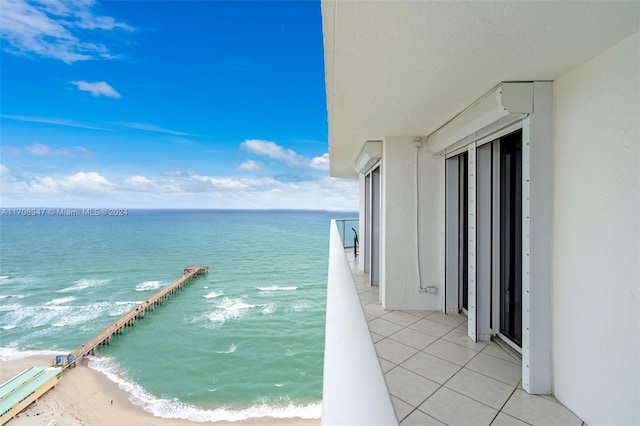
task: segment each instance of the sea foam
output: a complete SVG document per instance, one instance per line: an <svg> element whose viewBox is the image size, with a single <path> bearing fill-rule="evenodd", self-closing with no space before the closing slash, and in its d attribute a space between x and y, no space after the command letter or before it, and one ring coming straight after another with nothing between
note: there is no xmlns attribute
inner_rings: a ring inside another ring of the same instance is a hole
<svg viewBox="0 0 640 426"><path fill-rule="evenodd" d="M223 354L228 354L236 352L237 349L237 345L233 344L231 344L229 348L227 350L221 351L215 351L216 353Z"/></svg>
<svg viewBox="0 0 640 426"><path fill-rule="evenodd" d="M30 357L51 357L61 353L60 351L42 350L21 350L14 347L0 347L0 360L6 361L10 361Z"/></svg>
<svg viewBox="0 0 640 426"><path fill-rule="evenodd" d="M275 304L271 303L267 303L269 304L264 305L262 311L261 309L262 314L273 314L271 313L275 312Z"/></svg>
<svg viewBox="0 0 640 426"><path fill-rule="evenodd" d="M99 317L110 308L110 304L106 302L102 302L85 305L75 306L62 305L62 303L68 303L70 298L63 298L68 300L56 299L56 304L48 302L45 306L24 306L17 304L5 305L3 311L7 312L3 316L5 326L13 326L18 325L33 328L45 326L61 327L85 323Z"/></svg>
<svg viewBox="0 0 640 426"><path fill-rule="evenodd" d="M135 382L123 377L120 366L111 358L90 357L89 367L104 374L110 380L118 384L119 388L129 393L129 399L132 403L141 407L146 411L158 417L174 419L184 419L196 422L239 421L255 418L267 417L278 418L292 418L297 417L307 419L316 419L321 417L322 407L320 402L303 405L290 404L279 406L274 406L267 404L261 404L242 409L219 408L215 409L206 409L184 403L174 399L159 398L151 394Z"/></svg>
<svg viewBox="0 0 640 426"><path fill-rule="evenodd" d="M106 302L100 302L91 304L78 306L63 306L47 307L47 309L56 309L59 314L51 323L54 327L62 327L85 323L99 317L112 306L111 304Z"/></svg>
<svg viewBox="0 0 640 426"><path fill-rule="evenodd" d="M69 296L71 297L67 297L54 299L46 303L45 305L59 305L71 302L75 300L77 298Z"/></svg>
<svg viewBox="0 0 640 426"><path fill-rule="evenodd" d="M270 287L256 287L261 291L291 291L296 290L299 288L295 286L272 286Z"/></svg>
<svg viewBox="0 0 640 426"><path fill-rule="evenodd" d="M17 310L23 307L22 306L22 305L18 303L13 303L9 304L4 304L0 305L0 312L4 312Z"/></svg>
<svg viewBox="0 0 640 426"><path fill-rule="evenodd" d="M291 313L292 312L298 312L306 310L312 306L307 302L305 301L295 301L290 308Z"/></svg>
<svg viewBox="0 0 640 426"><path fill-rule="evenodd" d="M128 305L126 306L140 304L144 302L140 301L117 301L114 303L118 306L121 306Z"/></svg>
<svg viewBox="0 0 640 426"><path fill-rule="evenodd" d="M208 315L209 320L214 323L221 324L231 319L238 319L245 315L248 310L258 305L255 305L244 303L241 298L234 299L225 297L220 301L216 307L217 309Z"/></svg>
<svg viewBox="0 0 640 426"><path fill-rule="evenodd" d="M81 279L74 282L75 283L71 286L61 290L58 290L59 293L75 291L83 290L89 288L99 286L107 283L111 281L110 279Z"/></svg>
<svg viewBox="0 0 640 426"><path fill-rule="evenodd" d="M162 285L162 281L146 281L141 283L136 286L135 290L139 292L150 290L159 289Z"/></svg>

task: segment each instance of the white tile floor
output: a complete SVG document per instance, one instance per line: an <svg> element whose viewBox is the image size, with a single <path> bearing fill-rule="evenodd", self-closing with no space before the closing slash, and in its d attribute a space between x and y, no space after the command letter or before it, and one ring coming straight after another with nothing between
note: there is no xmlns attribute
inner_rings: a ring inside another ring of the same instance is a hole
<svg viewBox="0 0 640 426"><path fill-rule="evenodd" d="M399 421L403 426L416 425L561 425L585 425L582 421L553 397L529 395L521 388L521 365L519 360L493 342L473 343L466 335L467 319L461 315L446 315L440 312L428 311L385 311L379 303L378 288L369 286L367 275L360 272L354 267L353 254L347 251L352 267L354 279Z"/></svg>

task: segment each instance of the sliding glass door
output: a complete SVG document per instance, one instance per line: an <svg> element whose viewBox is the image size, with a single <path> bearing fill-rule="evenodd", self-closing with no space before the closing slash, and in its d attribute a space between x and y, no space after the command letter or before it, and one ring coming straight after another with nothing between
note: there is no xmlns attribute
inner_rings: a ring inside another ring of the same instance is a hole
<svg viewBox="0 0 640 426"><path fill-rule="evenodd" d="M381 203L381 184L380 167L378 166L372 170L371 175L371 235L370 272L370 277L371 285L379 285L380 275L380 253Z"/></svg>
<svg viewBox="0 0 640 426"><path fill-rule="evenodd" d="M518 346L522 347L522 131L520 130L500 138L500 301L500 332Z"/></svg>
<svg viewBox="0 0 640 426"><path fill-rule="evenodd" d="M368 172L365 177L365 233L364 237L365 245L364 253L365 259L364 272L370 274L370 285L378 285L380 277L380 230L381 224L380 220L381 212L381 185L380 166L378 165Z"/></svg>
<svg viewBox="0 0 640 426"><path fill-rule="evenodd" d="M458 241L458 262L459 272L458 276L460 293L460 310L467 313L468 307L468 257L469 245L468 230L469 224L468 220L469 216L468 201L468 155L466 151L465 153L459 155L459 182L458 195L459 199L458 222L459 226Z"/></svg>
<svg viewBox="0 0 640 426"><path fill-rule="evenodd" d="M469 245L468 230L469 224L468 197L469 193L468 184L468 156L467 152L446 159L446 236L445 240L446 248L446 280L448 288L445 296L446 300L446 312L451 313L468 312L468 251Z"/></svg>
<svg viewBox="0 0 640 426"><path fill-rule="evenodd" d="M445 255L446 277L445 309L447 313L460 312L468 313L470 324L469 337L486 340L496 334L516 348L522 348L522 203L523 189L522 166L522 130L520 129L448 158L445 163L446 221Z"/></svg>

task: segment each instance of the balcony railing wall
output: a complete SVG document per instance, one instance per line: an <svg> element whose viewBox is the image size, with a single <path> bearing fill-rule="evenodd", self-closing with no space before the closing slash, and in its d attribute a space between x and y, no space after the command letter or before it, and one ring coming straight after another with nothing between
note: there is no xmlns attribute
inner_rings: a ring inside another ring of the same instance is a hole
<svg viewBox="0 0 640 426"><path fill-rule="evenodd" d="M348 218L346 219L335 219L335 220L344 248L353 248L356 241L355 236L359 234L359 218Z"/></svg>
<svg viewBox="0 0 640 426"><path fill-rule="evenodd" d="M360 302L343 245L342 239L335 219L331 224L327 297L325 346L323 383L323 402L322 425L397 425L398 423L392 402Z"/></svg>

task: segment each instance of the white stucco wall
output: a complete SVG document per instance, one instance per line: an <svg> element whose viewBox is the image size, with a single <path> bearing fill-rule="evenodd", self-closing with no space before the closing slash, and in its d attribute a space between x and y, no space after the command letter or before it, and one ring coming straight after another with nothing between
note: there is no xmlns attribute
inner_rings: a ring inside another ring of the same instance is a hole
<svg viewBox="0 0 640 426"><path fill-rule="evenodd" d="M444 287L444 163L442 157L429 155L424 147L419 149L419 209L416 208L416 149L413 145L413 137L389 137L384 140L383 146L382 191L382 226L383 238L381 258L381 300L385 309L441 310L443 305ZM436 294L419 293L418 264L416 237L416 214L419 214L420 252L420 268L423 287L432 286L439 287Z"/></svg>
<svg viewBox="0 0 640 426"><path fill-rule="evenodd" d="M553 348L554 392L557 398L589 424L640 425L640 130L640 33L621 42L593 59L558 78L554 83L554 142L553 295Z"/></svg>

